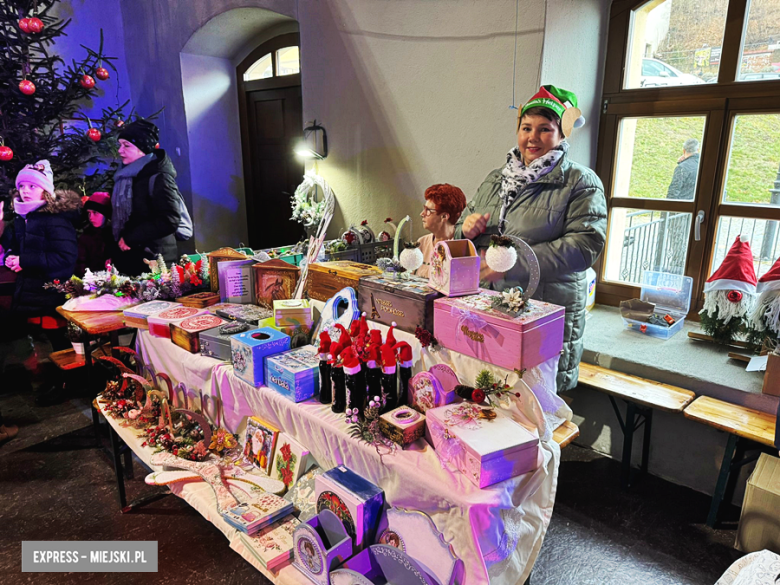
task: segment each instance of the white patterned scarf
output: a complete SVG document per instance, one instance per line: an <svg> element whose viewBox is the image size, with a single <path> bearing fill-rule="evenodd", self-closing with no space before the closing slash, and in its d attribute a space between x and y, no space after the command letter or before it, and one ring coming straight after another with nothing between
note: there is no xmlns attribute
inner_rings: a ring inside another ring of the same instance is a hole
<svg viewBox="0 0 780 585"><path fill-rule="evenodd" d="M115 241L119 241L121 233L132 212L133 184L134 177L154 158L154 154L150 153L123 167L114 174L114 187L111 199L112 205L112 228Z"/></svg>
<svg viewBox="0 0 780 585"><path fill-rule="evenodd" d="M517 146L511 149L507 155L507 164L501 169L502 180L499 193L502 203L498 226L499 233L503 234L505 226L507 209L522 190L553 170L568 150L569 144L564 140L559 145L533 161L527 166L523 161L522 156Z"/></svg>

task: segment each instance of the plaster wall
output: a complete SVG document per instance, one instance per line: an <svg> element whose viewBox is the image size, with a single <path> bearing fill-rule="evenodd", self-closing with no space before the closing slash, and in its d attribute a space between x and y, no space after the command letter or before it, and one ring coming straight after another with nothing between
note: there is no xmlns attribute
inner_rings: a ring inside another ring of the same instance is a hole
<svg viewBox="0 0 780 585"><path fill-rule="evenodd" d="M238 247L239 243L248 241L246 222L235 219L245 217L245 200L238 109L236 97L235 67L230 60L210 56L181 53L181 65L189 150L189 165L191 170L192 218L196 227L193 244L198 251L210 251L225 245Z"/></svg>

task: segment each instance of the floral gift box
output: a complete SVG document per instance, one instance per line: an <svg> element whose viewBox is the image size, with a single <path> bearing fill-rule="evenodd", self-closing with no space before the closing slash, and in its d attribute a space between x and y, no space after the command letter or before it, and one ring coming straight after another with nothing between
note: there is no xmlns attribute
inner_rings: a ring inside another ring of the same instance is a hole
<svg viewBox="0 0 780 585"><path fill-rule="evenodd" d="M534 470L538 467L539 447L538 433L530 431L500 411L467 402L430 409L426 413L426 437L444 464L461 472L480 489Z"/></svg>
<svg viewBox="0 0 780 585"><path fill-rule="evenodd" d="M274 329L268 328L260 328L255 330L243 332L231 337L231 352L234 371L239 378L253 386L260 387L265 383L265 358L289 349L290 337Z"/></svg>
<svg viewBox="0 0 780 585"><path fill-rule="evenodd" d="M494 298L502 294L495 291L482 290L479 294L453 298L441 298L434 301L434 335L441 345L449 349L510 370L531 368L559 354L563 347L564 307L539 301L530 301L517 312L507 312L495 307Z"/></svg>

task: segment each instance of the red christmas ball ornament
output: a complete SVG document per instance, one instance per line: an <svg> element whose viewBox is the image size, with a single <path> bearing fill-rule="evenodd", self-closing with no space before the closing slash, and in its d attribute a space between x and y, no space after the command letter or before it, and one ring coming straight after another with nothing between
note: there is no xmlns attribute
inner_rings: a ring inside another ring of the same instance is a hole
<svg viewBox="0 0 780 585"><path fill-rule="evenodd" d="M31 95L35 93L36 88L33 82L24 78L19 84L19 89L23 94L27 95Z"/></svg>
<svg viewBox="0 0 780 585"><path fill-rule="evenodd" d="M733 303L737 303L741 301L743 297L742 292L741 292L737 290L732 290L728 292L727 297L728 301L732 302Z"/></svg>
<svg viewBox="0 0 780 585"><path fill-rule="evenodd" d="M28 24L29 32L37 34L43 31L44 25L42 21L38 17L28 18Z"/></svg>
<svg viewBox="0 0 780 585"><path fill-rule="evenodd" d="M0 146L0 161L10 161L13 157L13 152L11 148L6 146Z"/></svg>
<svg viewBox="0 0 780 585"><path fill-rule="evenodd" d="M28 18L22 18L18 23L20 28L23 32L28 33L30 32L29 25L30 19Z"/></svg>
<svg viewBox="0 0 780 585"><path fill-rule="evenodd" d="M98 67L95 71L95 77L102 81L109 79L109 73L107 69L103 67Z"/></svg>
<svg viewBox="0 0 780 585"><path fill-rule="evenodd" d="M94 78L86 74L81 77L80 85L86 89L90 89L94 88L95 84Z"/></svg>
<svg viewBox="0 0 780 585"><path fill-rule="evenodd" d="M121 128L125 123L121 118L116 120L115 125L117 128Z"/></svg>
<svg viewBox="0 0 780 585"><path fill-rule="evenodd" d="M87 134L88 138L94 142L98 142L101 138L102 135L100 131L96 128L90 128L87 132Z"/></svg>

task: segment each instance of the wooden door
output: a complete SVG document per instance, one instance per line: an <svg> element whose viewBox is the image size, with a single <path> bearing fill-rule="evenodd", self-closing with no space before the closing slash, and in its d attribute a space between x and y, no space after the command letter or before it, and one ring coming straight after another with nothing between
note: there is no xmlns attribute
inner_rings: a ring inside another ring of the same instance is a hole
<svg viewBox="0 0 780 585"><path fill-rule="evenodd" d="M302 135L302 110L301 87L260 90L246 92L249 144L253 179L246 186L250 246L254 249L273 247L297 243L302 238L303 230L300 223L290 220L291 212L290 197L302 179L305 166L294 157L293 148Z"/></svg>

